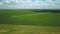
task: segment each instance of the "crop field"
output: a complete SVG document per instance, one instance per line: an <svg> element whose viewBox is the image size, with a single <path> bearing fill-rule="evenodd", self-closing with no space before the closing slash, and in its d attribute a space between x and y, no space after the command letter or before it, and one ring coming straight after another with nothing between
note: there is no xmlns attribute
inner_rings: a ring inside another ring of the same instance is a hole
<svg viewBox="0 0 60 34"><path fill-rule="evenodd" d="M48 12L34 12L34 10L2 10L4 9L0 10L0 34L60 34L60 13L56 13Z"/></svg>

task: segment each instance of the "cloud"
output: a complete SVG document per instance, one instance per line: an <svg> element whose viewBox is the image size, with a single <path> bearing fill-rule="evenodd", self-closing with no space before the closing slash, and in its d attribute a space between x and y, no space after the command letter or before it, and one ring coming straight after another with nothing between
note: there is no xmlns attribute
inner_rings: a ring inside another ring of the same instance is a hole
<svg viewBox="0 0 60 34"><path fill-rule="evenodd" d="M4 3L0 2L0 6L3 6L3 4Z"/></svg>
<svg viewBox="0 0 60 34"><path fill-rule="evenodd" d="M40 4L36 2L35 1L36 0L32 0L35 2L34 3L30 3L30 5L27 1L27 3L23 2L19 2L15 0L5 0L1 2L0 3L0 7L3 8L10 8L19 9L23 9L21 8L26 9L27 7L27 9L31 8L29 9L50 9L54 8L52 9L56 8L60 8L58 5L56 6L51 5L53 4L41 2ZM24 0L24 1L25 1L26 0ZM1 7L2 6L4 7Z"/></svg>
<svg viewBox="0 0 60 34"><path fill-rule="evenodd" d="M18 3L14 1L16 0L5 0L1 2L0 3L1 6L2 4L5 5L13 5Z"/></svg>

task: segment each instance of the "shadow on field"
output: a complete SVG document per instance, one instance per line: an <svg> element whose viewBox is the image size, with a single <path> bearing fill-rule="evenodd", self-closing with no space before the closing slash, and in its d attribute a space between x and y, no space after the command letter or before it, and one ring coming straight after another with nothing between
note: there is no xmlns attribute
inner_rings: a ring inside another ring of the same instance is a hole
<svg viewBox="0 0 60 34"><path fill-rule="evenodd" d="M43 9L39 10L41 9L37 9L32 12L47 12L56 13L60 13L60 10L53 10L47 9L49 10L45 9Z"/></svg>

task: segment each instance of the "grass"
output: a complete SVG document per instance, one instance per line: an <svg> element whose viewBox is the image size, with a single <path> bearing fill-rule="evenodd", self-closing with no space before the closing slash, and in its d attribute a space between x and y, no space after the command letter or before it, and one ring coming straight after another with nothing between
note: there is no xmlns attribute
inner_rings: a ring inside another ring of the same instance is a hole
<svg viewBox="0 0 60 34"><path fill-rule="evenodd" d="M3 31L1 32L0 33L0 34L4 34L2 33L7 34L59 34L60 32L60 27L47 26L35 26L27 25L29 26L25 25L12 25L4 24L0 24L0 31Z"/></svg>
<svg viewBox="0 0 60 34"><path fill-rule="evenodd" d="M37 13L39 12L35 13L37 12L33 12L33 10L0 10L0 34L60 34L60 13L56 13L46 12Z"/></svg>
<svg viewBox="0 0 60 34"><path fill-rule="evenodd" d="M60 13L49 13L47 12L43 13L45 12L40 13L32 12L34 10L0 10L0 23L3 24L11 24L24 25L36 25L49 26L60 26Z"/></svg>

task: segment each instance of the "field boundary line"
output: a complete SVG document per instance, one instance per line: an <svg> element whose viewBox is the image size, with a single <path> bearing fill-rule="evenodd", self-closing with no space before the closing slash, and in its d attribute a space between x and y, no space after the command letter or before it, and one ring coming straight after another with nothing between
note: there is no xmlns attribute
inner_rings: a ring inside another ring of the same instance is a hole
<svg viewBox="0 0 60 34"><path fill-rule="evenodd" d="M25 16L31 16L41 14L50 14L48 13L34 13L36 14L31 14L21 15L11 16L14 17Z"/></svg>

